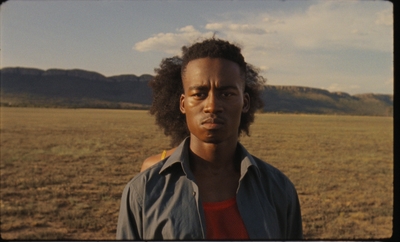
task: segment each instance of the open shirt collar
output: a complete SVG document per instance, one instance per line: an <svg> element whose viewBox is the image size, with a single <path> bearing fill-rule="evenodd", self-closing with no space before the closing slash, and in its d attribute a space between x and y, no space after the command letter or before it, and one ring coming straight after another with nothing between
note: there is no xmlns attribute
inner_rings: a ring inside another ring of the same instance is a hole
<svg viewBox="0 0 400 242"><path fill-rule="evenodd" d="M176 164L179 163L182 170L186 175L190 179L194 180L193 175L190 169L189 158L189 151L190 137L188 137L183 141L182 141L175 151L171 156L166 158L167 159L160 171L160 174ZM248 151L238 142L238 149L240 149L240 153L242 157L240 168L240 172L241 176L240 179L242 179L249 169L253 167L259 178L260 176L260 172L258 167L254 159Z"/></svg>

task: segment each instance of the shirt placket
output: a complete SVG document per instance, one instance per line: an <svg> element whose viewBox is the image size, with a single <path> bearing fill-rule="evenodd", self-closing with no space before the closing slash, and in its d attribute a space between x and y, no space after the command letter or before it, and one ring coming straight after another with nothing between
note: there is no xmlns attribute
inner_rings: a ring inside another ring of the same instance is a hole
<svg viewBox="0 0 400 242"><path fill-rule="evenodd" d="M202 237L204 239L206 238L205 229L205 220L204 213L199 197L199 191L198 187L195 182L191 181L193 190L193 194L192 194L195 199L198 216L200 225L201 225Z"/></svg>

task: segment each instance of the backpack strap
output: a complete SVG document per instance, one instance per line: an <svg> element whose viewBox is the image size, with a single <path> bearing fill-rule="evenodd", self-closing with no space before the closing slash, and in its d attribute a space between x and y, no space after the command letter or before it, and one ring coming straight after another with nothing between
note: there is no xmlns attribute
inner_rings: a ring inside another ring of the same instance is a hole
<svg viewBox="0 0 400 242"><path fill-rule="evenodd" d="M161 160L163 160L166 156L167 151L165 150L164 149L161 155Z"/></svg>

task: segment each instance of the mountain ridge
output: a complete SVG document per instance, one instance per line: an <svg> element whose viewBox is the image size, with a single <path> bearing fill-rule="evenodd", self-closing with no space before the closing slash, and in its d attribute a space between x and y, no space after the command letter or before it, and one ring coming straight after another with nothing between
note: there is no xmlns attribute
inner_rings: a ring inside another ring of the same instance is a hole
<svg viewBox="0 0 400 242"><path fill-rule="evenodd" d="M1 106L63 107L68 108L109 108L148 109L152 101L152 92L147 83L154 77L148 74L137 76L133 74L116 75L107 77L97 72L75 69L60 69L54 68L43 70L35 68L15 67L1 68ZM393 95L368 93L351 95L345 92L329 92L328 90L310 87L300 86L266 85L262 93L262 98L265 104L263 112L286 113L338 114L354 115L393 116Z"/></svg>

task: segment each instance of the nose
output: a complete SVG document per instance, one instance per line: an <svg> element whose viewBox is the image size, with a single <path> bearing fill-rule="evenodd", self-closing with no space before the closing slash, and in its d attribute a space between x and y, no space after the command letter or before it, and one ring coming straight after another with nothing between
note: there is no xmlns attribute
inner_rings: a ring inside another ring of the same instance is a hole
<svg viewBox="0 0 400 242"><path fill-rule="evenodd" d="M218 97L215 93L211 92L210 92L205 101L204 112L207 113L215 113L222 112L223 108L222 107L221 102L218 98Z"/></svg>

